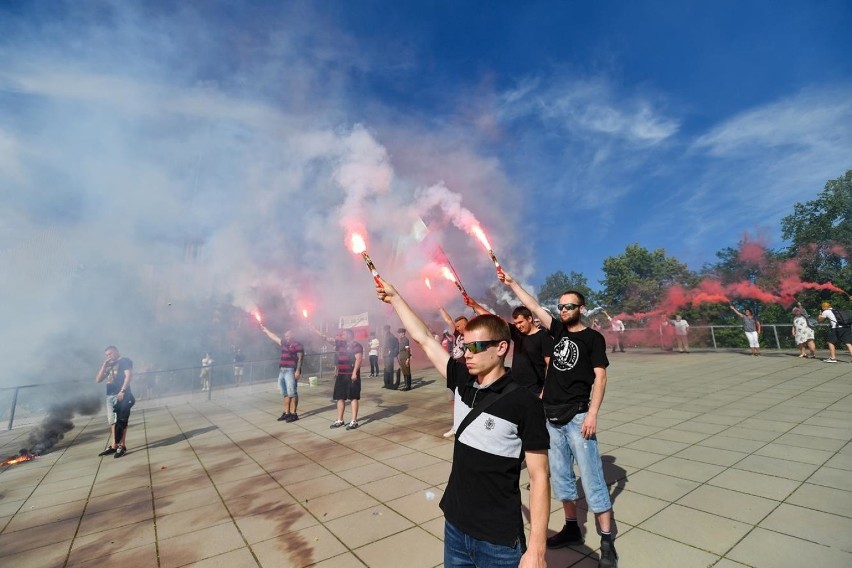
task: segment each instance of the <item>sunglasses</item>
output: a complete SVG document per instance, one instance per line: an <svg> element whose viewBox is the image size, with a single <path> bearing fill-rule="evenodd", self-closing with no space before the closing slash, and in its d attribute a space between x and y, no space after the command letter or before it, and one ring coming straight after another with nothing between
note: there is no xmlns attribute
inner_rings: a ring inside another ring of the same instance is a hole
<svg viewBox="0 0 852 568"><path fill-rule="evenodd" d="M570 311L574 310L580 307L580 305L579 304L569 303L563 304L559 303L561 304L557 304L558 311L562 311L564 309Z"/></svg>
<svg viewBox="0 0 852 568"><path fill-rule="evenodd" d="M463 344L465 350L469 351L473 354L477 354L487 350L490 346L497 345L502 341L500 340L484 340L482 341L476 341L468 342Z"/></svg>

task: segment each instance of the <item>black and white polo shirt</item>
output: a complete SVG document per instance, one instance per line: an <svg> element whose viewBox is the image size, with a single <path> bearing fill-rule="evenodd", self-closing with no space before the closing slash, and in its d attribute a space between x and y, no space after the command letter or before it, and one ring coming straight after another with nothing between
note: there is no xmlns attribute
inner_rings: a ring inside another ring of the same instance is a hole
<svg viewBox="0 0 852 568"><path fill-rule="evenodd" d="M447 520L463 532L477 539L512 547L523 532L523 519L521 511L520 474L525 451L547 450L550 446L542 402L526 388L517 388L490 406L456 437L450 478L440 505ZM508 367L504 376L482 389L478 388L475 377L469 374L465 365L450 360L447 367L448 383L456 385L454 424L456 428L469 412L488 397L501 392L512 379Z"/></svg>

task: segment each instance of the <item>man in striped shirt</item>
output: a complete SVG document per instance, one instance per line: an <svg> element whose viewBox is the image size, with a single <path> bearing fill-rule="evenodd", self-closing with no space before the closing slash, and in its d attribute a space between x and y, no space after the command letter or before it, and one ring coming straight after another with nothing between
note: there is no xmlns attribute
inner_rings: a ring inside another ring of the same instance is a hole
<svg viewBox="0 0 852 568"><path fill-rule="evenodd" d="M283 339L261 324L261 328L268 337L280 345L279 376L278 380L280 392L283 398L283 412L277 421L295 422L298 418L297 410L298 400L298 381L301 376L301 369L304 356L304 346L294 339L294 334L292 330L286 330Z"/></svg>

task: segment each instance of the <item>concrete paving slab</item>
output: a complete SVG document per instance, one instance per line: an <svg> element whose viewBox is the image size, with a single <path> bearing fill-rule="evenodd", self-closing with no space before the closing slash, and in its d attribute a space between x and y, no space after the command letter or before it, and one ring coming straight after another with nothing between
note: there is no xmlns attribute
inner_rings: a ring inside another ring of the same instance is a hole
<svg viewBox="0 0 852 568"><path fill-rule="evenodd" d="M129 567L398 566L431 568L442 565L443 517L438 506L451 465L453 441L442 438L451 420L442 380L433 370L416 373L417 388L409 392L386 391L375 379L365 379L359 430L328 429L337 414L329 398L331 379L300 388L300 420L290 424L277 421L282 404L272 381L206 393L139 401L131 419L130 451L122 459L96 457L108 437L104 417L75 417L75 428L50 452L37 460L0 469L0 562L5 566L87 566L117 564ZM698 353L685 356L640 351L614 355L599 430L606 479L610 485L618 531L616 542L622 568L714 566L719 568L852 565L848 536L852 525L852 366L820 365L787 356L752 358L736 353ZM593 519L582 499L578 505L587 544L546 553L550 566L596 567L598 542ZM32 425L0 433L0 455L17 454ZM551 502L550 532L557 532L564 522L561 503Z"/></svg>

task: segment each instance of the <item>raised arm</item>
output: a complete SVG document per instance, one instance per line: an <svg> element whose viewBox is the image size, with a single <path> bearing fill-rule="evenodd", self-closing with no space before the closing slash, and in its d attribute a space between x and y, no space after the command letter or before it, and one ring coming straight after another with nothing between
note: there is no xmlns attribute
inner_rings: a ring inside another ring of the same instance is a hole
<svg viewBox="0 0 852 568"><path fill-rule="evenodd" d="M440 342L435 339L424 322L418 317L407 303L390 283L380 279L381 285L376 287L377 296L382 301L389 304L393 307L411 339L419 344L430 361L442 376L446 379L447 366L450 356L443 348ZM442 315L447 314L442 308Z"/></svg>
<svg viewBox="0 0 852 568"><path fill-rule="evenodd" d="M465 301L466 305L472 308L478 315L483 315L489 314L493 313L486 309L475 300L469 296L465 296Z"/></svg>
<svg viewBox="0 0 852 568"><path fill-rule="evenodd" d="M729 306L737 316L742 317L744 317L744 314L738 311L733 305L729 305Z"/></svg>
<svg viewBox="0 0 852 568"><path fill-rule="evenodd" d="M449 314L443 307L439 307L439 312L442 318L447 324L452 332L455 328L455 323L453 319Z"/></svg>
<svg viewBox="0 0 852 568"><path fill-rule="evenodd" d="M504 270L498 277L501 281L511 288L518 298L541 322L544 329L549 330L552 323L552 317L548 311L544 309L532 295L528 292Z"/></svg>
<svg viewBox="0 0 852 568"><path fill-rule="evenodd" d="M273 341L280 345L282 341L280 337L271 331L267 328L261 323L260 325L263 332Z"/></svg>

